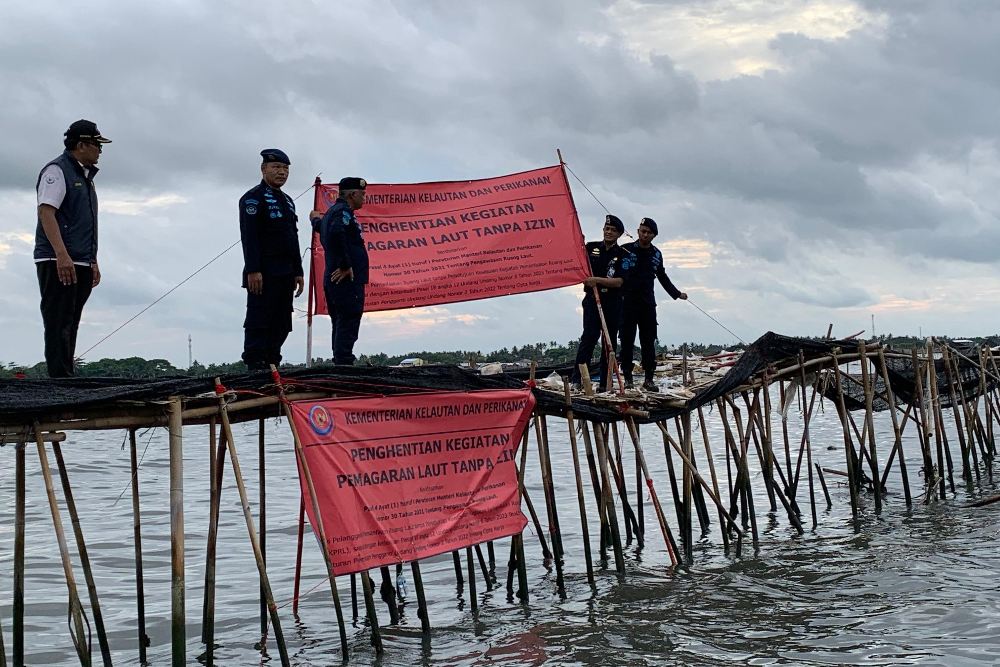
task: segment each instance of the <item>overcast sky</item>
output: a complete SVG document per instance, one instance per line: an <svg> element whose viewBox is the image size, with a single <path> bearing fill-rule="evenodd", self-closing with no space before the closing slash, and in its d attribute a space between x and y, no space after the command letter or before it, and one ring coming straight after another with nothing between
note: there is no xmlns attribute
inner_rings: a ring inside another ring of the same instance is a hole
<svg viewBox="0 0 1000 667"><path fill-rule="evenodd" d="M375 182L413 182L487 177L556 163L556 147L574 172L632 232L643 215L657 219L669 274L693 303L673 302L660 290L660 342L733 342L737 339L692 305L697 304L747 342L770 330L788 334L851 334L875 324L875 333L985 335L1000 331L1000 225L1000 152L1000 4L990 0L851 2L782 0L722 1L546 0L379 2L53 2L43 0L6 6L0 40L4 158L0 163L1 362L34 363L42 359L42 330L32 253L35 224L34 185L40 168L61 151L62 132L77 118L93 119L112 142L100 162L102 282L84 312L77 352L83 351L239 239L237 199L259 180L259 150L282 147L293 161L286 191L296 197L322 172L325 182L356 174ZM495 348L579 337L581 291L575 287L541 293L365 316L356 353ZM199 362L234 361L240 356L245 295L240 286L241 256L239 245L88 355L87 360L138 355L187 365L189 333ZM598 239L604 209L571 177L585 237ZM305 322L300 312L284 356L295 363L305 358ZM330 325L325 317L316 322L314 353L328 358ZM312 207L309 192L298 200L301 213Z"/></svg>

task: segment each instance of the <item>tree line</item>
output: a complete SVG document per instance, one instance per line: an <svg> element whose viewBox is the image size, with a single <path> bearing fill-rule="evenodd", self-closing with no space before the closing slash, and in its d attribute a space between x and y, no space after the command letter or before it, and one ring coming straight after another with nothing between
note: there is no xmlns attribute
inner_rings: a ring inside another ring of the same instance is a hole
<svg viewBox="0 0 1000 667"><path fill-rule="evenodd" d="M577 343L575 339L562 344L552 341L502 348L485 353L479 350L434 351L415 351L397 355L381 353L360 356L358 365L393 366L409 358L418 358L429 364L442 364L453 365L497 362L510 363L533 361L540 365L559 365L571 363L575 359ZM178 368L165 359L145 359L137 356L123 359L106 358L90 362L79 362L77 377L118 377L134 379L148 379L187 376L211 377L229 374L245 373L246 369L242 361L206 364L196 361L188 369ZM689 354L699 356L710 356L726 350L741 350L743 345L732 346L687 342L679 345L657 346L657 353L679 354L685 345ZM9 363L0 366L0 378L24 377L31 378L46 378L46 367L44 361L27 367ZM891 348L923 347L924 340L916 337L887 334L876 338ZM1000 345L1000 335L970 338L976 344ZM315 358L314 365L331 364L333 359ZM286 368L304 367L304 364L282 364Z"/></svg>

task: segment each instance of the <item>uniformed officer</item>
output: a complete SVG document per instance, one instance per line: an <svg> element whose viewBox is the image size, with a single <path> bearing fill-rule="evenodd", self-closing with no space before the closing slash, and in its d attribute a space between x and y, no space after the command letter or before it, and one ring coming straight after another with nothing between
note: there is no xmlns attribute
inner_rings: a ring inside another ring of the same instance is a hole
<svg viewBox="0 0 1000 667"><path fill-rule="evenodd" d="M266 149L261 152L262 182L245 193L239 201L241 237L244 257L243 285L247 290L244 351L242 357L249 370L261 370L280 363L282 346L292 328L292 299L302 294L304 285L303 272L294 201L280 189L288 179L290 160L282 150Z"/></svg>
<svg viewBox="0 0 1000 667"><path fill-rule="evenodd" d="M642 386L644 390L654 392L659 391L653 380L655 368L655 348L657 336L656 301L654 286L654 279L658 280L661 285L674 300L688 298L686 293L676 288L664 271L662 253L652 242L658 232L656 222L650 218L642 218L637 231L637 240L622 246L636 257L636 265L622 288L624 296L621 335L621 364L625 378L626 387L631 388L633 383L632 374L635 336L638 328L641 351L641 362L645 378Z"/></svg>
<svg viewBox="0 0 1000 667"><path fill-rule="evenodd" d="M597 288L600 294L601 305L612 349L616 348L618 331L622 305L621 287L635 261L634 256L617 243L624 230L623 222L615 215L607 215L603 230L603 240L587 243L585 247L590 263L592 275L584 281L585 295L583 302L583 333L580 339L571 380L575 384L581 380L579 365L589 363L595 346L601 338L602 330L599 311L593 288ZM602 345L600 364L602 384L606 382L608 370L608 355L606 346Z"/></svg>
<svg viewBox="0 0 1000 667"><path fill-rule="evenodd" d="M323 282L328 311L332 321L332 344L334 363L338 365L353 365L356 358L353 353L353 348L358 338L365 300L365 291L369 278L369 262L367 250L355 212L363 207L365 199L366 180L356 177L345 177L339 181L338 198L324 215L314 210L310 215L314 230L318 231L325 255L325 265Z"/></svg>

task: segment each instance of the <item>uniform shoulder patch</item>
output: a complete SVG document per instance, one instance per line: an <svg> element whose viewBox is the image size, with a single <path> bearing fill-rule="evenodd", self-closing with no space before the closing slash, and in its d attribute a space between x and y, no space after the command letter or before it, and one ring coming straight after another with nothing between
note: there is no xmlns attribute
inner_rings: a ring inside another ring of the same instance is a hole
<svg viewBox="0 0 1000 667"><path fill-rule="evenodd" d="M256 205L250 204L246 204L245 209L246 213L250 215L254 215L257 213L257 209Z"/></svg>

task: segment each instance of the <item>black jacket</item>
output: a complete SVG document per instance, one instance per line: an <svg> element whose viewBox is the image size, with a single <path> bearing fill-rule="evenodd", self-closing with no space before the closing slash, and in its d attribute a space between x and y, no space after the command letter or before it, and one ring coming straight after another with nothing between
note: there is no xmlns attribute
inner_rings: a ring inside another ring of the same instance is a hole
<svg viewBox="0 0 1000 667"><path fill-rule="evenodd" d="M245 288L247 274L259 272L268 275L287 275L302 276L303 272L294 201L285 193L262 182L246 192L239 201L241 239L244 257L243 282Z"/></svg>

